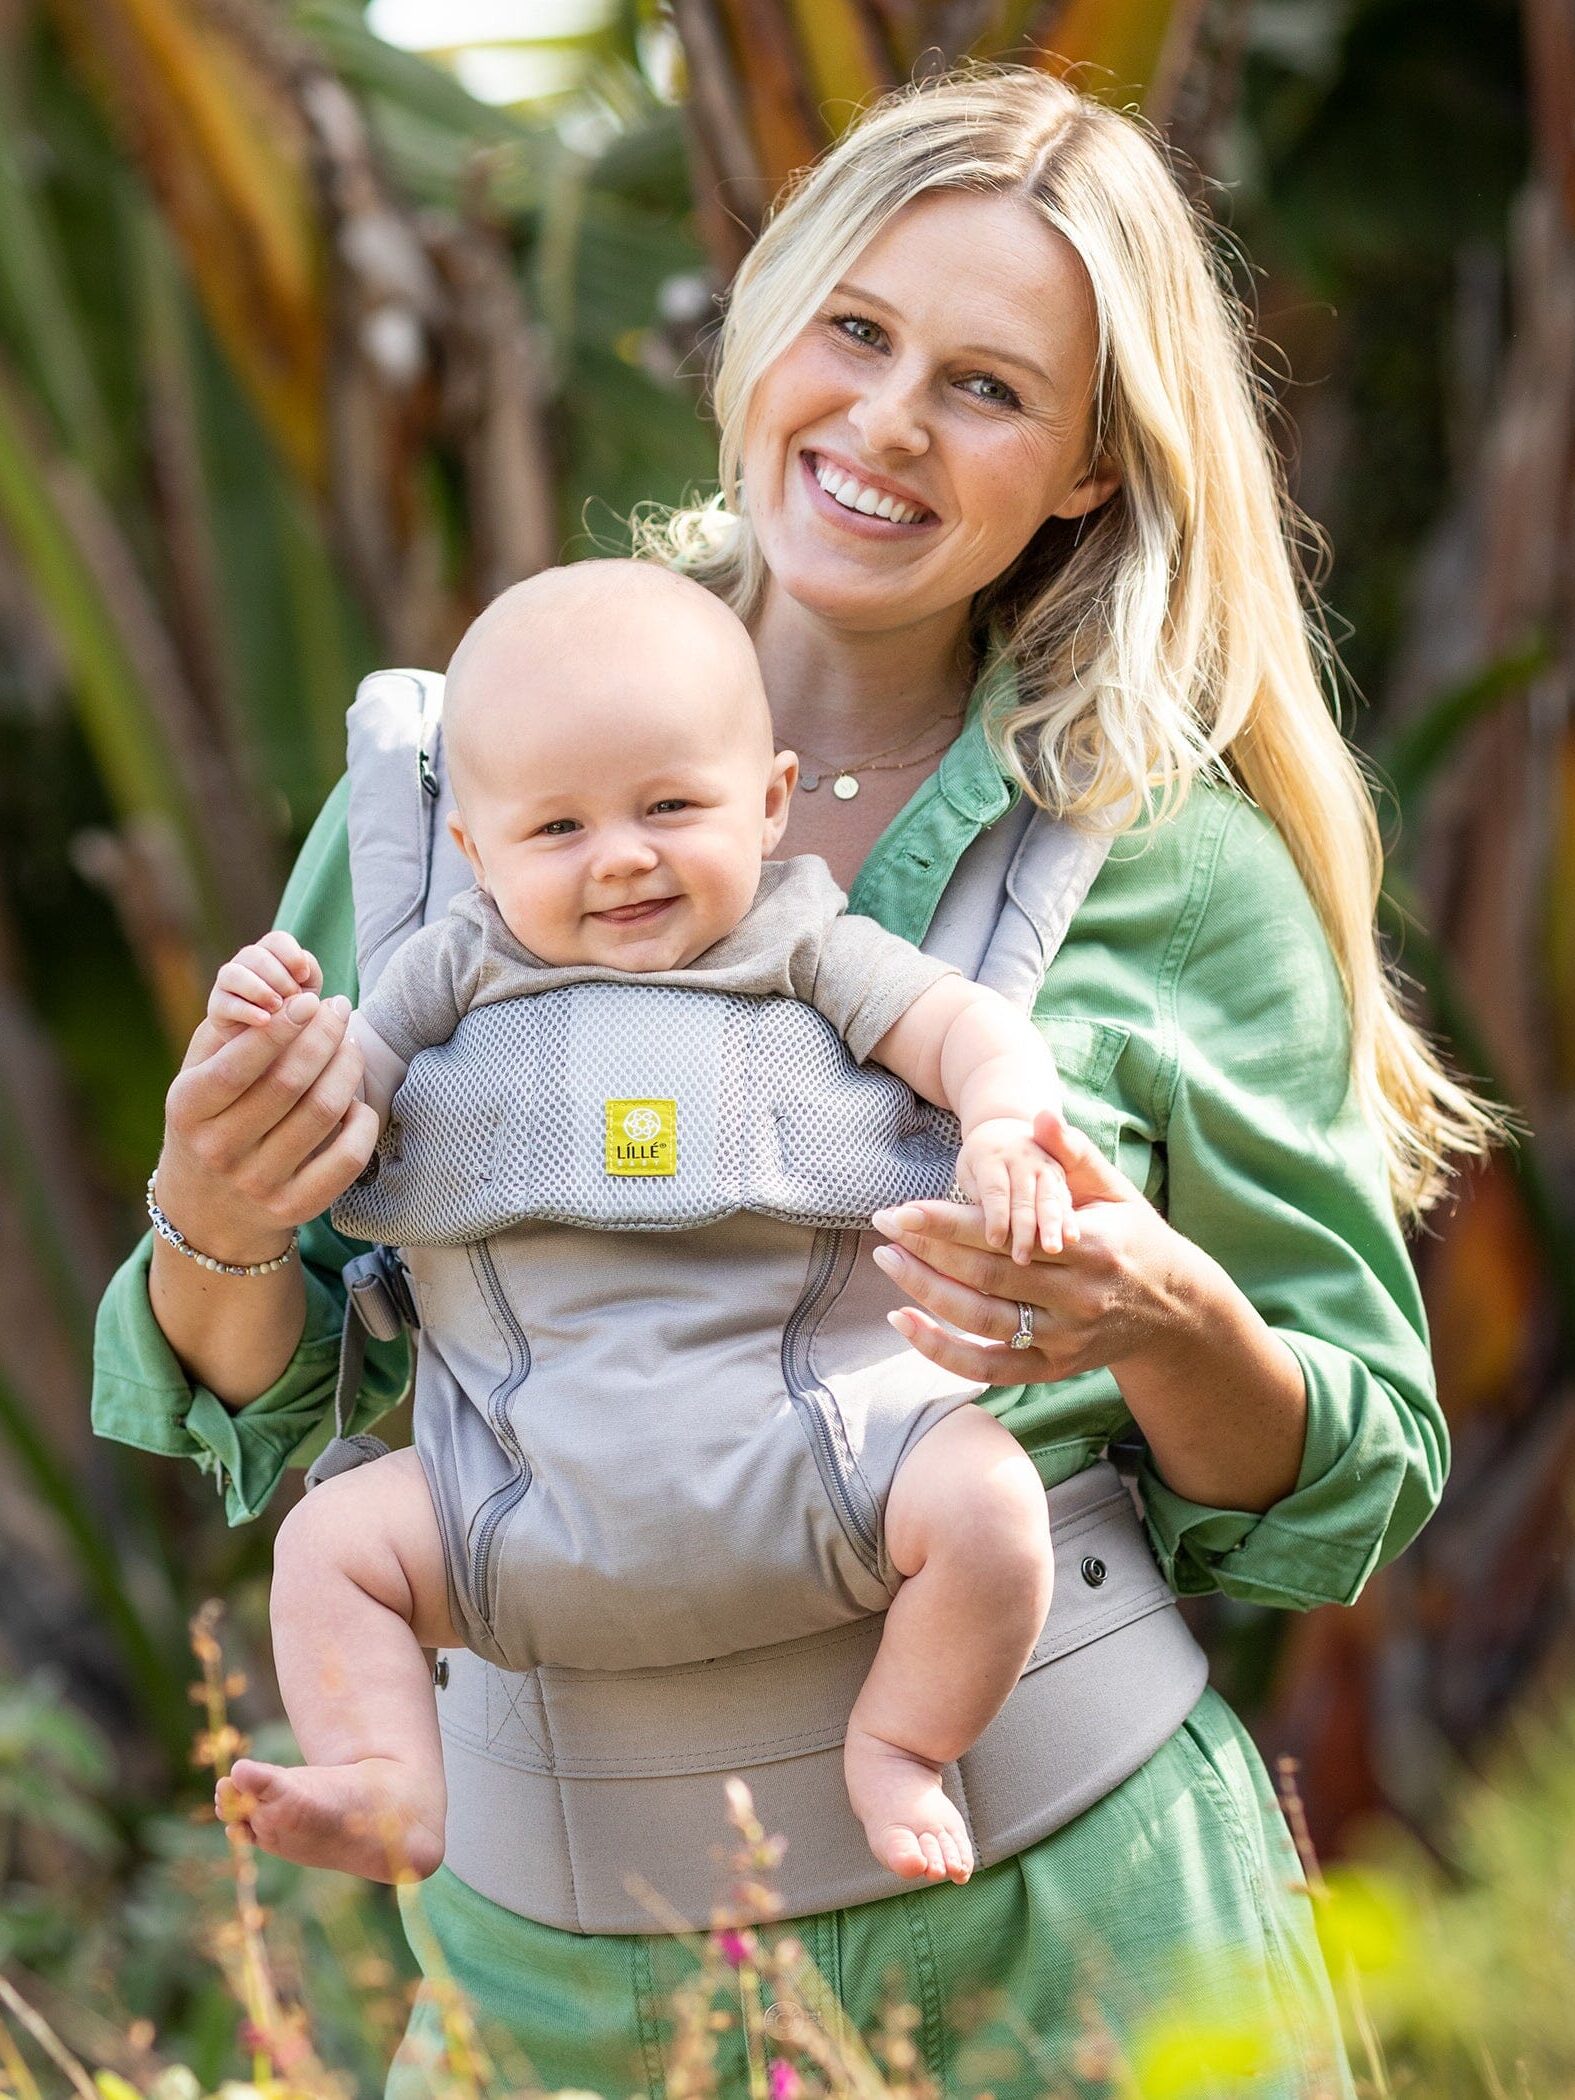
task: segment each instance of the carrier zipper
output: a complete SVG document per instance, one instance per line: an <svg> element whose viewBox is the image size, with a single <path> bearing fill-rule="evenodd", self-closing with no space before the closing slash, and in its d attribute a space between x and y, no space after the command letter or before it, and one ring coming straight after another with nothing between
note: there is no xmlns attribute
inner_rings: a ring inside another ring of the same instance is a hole
<svg viewBox="0 0 1575 2100"><path fill-rule="evenodd" d="M487 1580L493 1539L499 1524L530 1488L533 1473L508 1416L509 1403L528 1378L531 1367L531 1348L500 1280L487 1240L470 1246L471 1264L495 1324L503 1335L510 1357L509 1368L488 1399L488 1417L495 1434L517 1469L516 1477L496 1488L486 1504L472 1553L472 1594L478 1613L489 1625Z"/></svg>
<svg viewBox="0 0 1575 2100"><path fill-rule="evenodd" d="M781 1356L784 1380L793 1404L809 1427L822 1479L832 1496L845 1531L870 1573L879 1579L879 1551L875 1505L848 1462L841 1461L835 1399L810 1371L810 1351L817 1323L828 1301L844 1287L856 1256L859 1234L842 1229L822 1228L816 1232L807 1286L784 1326Z"/></svg>

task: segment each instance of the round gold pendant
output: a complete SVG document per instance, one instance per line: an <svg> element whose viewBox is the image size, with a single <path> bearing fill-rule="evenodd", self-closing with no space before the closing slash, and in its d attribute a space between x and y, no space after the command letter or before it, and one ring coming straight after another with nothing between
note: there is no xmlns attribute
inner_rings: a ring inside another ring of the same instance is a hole
<svg viewBox="0 0 1575 2100"><path fill-rule="evenodd" d="M856 797L859 792L859 784L851 774L843 773L833 781L833 793L838 799L846 801Z"/></svg>

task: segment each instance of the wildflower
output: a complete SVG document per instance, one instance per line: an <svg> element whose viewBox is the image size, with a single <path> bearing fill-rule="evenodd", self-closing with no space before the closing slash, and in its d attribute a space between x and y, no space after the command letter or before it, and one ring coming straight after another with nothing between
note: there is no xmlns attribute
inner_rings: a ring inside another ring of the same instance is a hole
<svg viewBox="0 0 1575 2100"><path fill-rule="evenodd" d="M803 2083L798 2072L791 2063L775 2058L768 2067L768 2087L771 2100L798 2100L803 2090Z"/></svg>
<svg viewBox="0 0 1575 2100"><path fill-rule="evenodd" d="M725 1928L714 1935L713 1943L726 1962L733 1968L739 1968L752 1959L754 1953L751 1936L732 1928Z"/></svg>

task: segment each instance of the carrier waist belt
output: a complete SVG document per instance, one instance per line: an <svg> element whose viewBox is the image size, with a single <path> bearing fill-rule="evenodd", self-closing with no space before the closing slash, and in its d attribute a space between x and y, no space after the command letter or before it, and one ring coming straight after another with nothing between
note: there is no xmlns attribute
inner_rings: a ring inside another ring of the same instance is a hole
<svg viewBox="0 0 1575 2100"><path fill-rule="evenodd" d="M727 1839L723 1777L736 1772L747 1780L765 1828L788 1839L777 1883L787 1918L855 1905L912 1889L875 1862L846 1798L840 1753L848 1715L874 1656L883 1621L877 1615L827 1633L679 1668L600 1673L547 1666L527 1674L503 1673L465 1649L445 1652L438 1701L449 1793L446 1865L484 1897L539 1923L588 1934L668 1930L674 1913L697 1929L726 1914L724 1878L712 1850ZM966 1818L981 1867L1016 1854L1090 1807L1143 1764L1184 1720L1205 1687L1207 1663L1159 1572L1130 1499L1113 1467L1102 1461L1047 1494L1057 1565L1053 1608L1021 1680L997 1718L942 1781ZM630 1886L646 1884L663 1898L662 1918Z"/></svg>

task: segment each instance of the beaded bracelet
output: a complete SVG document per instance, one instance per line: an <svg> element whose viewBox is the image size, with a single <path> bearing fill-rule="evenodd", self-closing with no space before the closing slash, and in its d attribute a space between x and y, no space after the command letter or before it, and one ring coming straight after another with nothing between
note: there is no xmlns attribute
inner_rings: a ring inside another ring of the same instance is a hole
<svg viewBox="0 0 1575 2100"><path fill-rule="evenodd" d="M239 1277L261 1276L278 1271L287 1265L297 1246L297 1232L292 1230L289 1244L281 1255L262 1262L246 1265L228 1263L194 1249L162 1211L155 1200L156 1168L149 1178L146 1191L147 1212L158 1235L179 1252L212 1272Z"/></svg>

